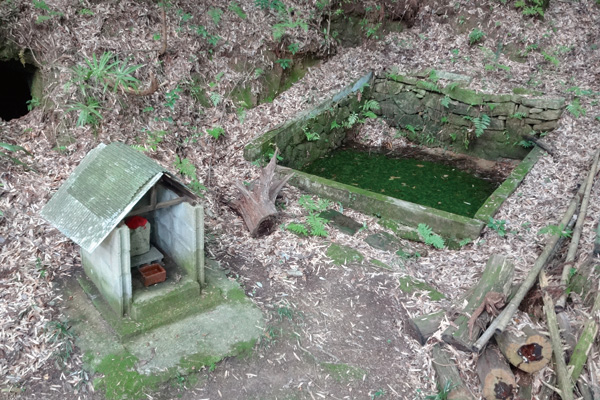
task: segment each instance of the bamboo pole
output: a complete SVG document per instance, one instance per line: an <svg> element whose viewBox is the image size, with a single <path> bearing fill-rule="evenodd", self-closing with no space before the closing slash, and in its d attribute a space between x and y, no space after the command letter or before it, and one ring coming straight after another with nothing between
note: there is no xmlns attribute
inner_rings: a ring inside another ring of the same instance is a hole
<svg viewBox="0 0 600 400"><path fill-rule="evenodd" d="M573 400L573 387L570 374L568 372L565 361L562 346L561 338L559 333L557 319L552 298L549 293L545 290L548 285L548 280L545 271L541 270L539 277L540 288L542 289L544 305L544 309L546 316L546 323L550 334L553 353L556 367L555 372L557 376L558 385L561 391L561 398L564 400Z"/></svg>
<svg viewBox="0 0 600 400"><path fill-rule="evenodd" d="M590 195L597 169L600 156L600 149L595 154L593 163L586 180L584 193L580 209L573 233L563 269L561 279L561 285L565 290L561 296L557 301L555 306L557 312L562 312L565 307L568 295L566 291L570 273L570 270L576 254L581 234L587 211Z"/></svg>

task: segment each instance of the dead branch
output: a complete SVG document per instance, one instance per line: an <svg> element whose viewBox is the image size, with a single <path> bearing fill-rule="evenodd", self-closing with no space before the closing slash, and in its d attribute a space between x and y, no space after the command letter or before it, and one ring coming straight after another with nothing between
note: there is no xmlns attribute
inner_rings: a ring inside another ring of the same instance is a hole
<svg viewBox="0 0 600 400"><path fill-rule="evenodd" d="M575 227L573 231L570 245L567 254L561 277L561 286L566 290L556 302L556 312L562 312L564 309L568 295L566 289L568 282L571 268L570 267L575 258L585 218L587 214L587 208L589 201L590 195L597 169L600 156L600 149L595 154L593 163L586 180L584 195L582 200L580 209Z"/></svg>
<svg viewBox="0 0 600 400"><path fill-rule="evenodd" d="M166 53L167 49L167 32L166 13L166 9L165 11L166 6L165 2L163 0L162 5L161 11L162 17L162 45L160 50L159 51L158 55L159 57Z"/></svg>
<svg viewBox="0 0 600 400"><path fill-rule="evenodd" d="M442 339L456 348L465 351L470 351L474 341L471 336L477 338L481 330L480 326L469 325L470 316L476 314L478 307L489 305L489 298L486 296L491 292L501 293L504 297L509 294L514 272L514 264L501 255L494 254L488 260L485 269L481 278L467 299L467 304L462 310L462 314L454 322L453 326L448 327L442 334ZM496 304L496 300L491 302Z"/></svg>
<svg viewBox="0 0 600 400"><path fill-rule="evenodd" d="M554 156L554 150L551 146L541 139L535 136L526 133L522 133L521 135L524 140L530 141L552 156Z"/></svg>

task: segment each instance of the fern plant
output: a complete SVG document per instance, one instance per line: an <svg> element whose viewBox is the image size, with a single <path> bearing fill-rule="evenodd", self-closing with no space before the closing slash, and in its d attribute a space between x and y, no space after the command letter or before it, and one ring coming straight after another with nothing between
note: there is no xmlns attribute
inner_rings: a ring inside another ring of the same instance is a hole
<svg viewBox="0 0 600 400"><path fill-rule="evenodd" d="M480 137L489 126L491 121L490 117L486 114L482 114L480 117L474 118L473 123L475 127L475 133L477 137Z"/></svg>
<svg viewBox="0 0 600 400"><path fill-rule="evenodd" d="M449 108L450 102L450 97L446 95L440 100L440 104L445 108Z"/></svg>
<svg viewBox="0 0 600 400"><path fill-rule="evenodd" d="M205 197L201 192L207 189L203 184L201 184L197 176L196 166L187 158L181 158L178 156L176 156L174 164L175 167L182 175L191 179L189 186L195 193L201 197Z"/></svg>
<svg viewBox="0 0 600 400"><path fill-rule="evenodd" d="M522 8L522 14L526 16L537 16L544 17L544 10L543 8L544 0L530 0L527 2L524 0L519 0L515 2L515 8Z"/></svg>
<svg viewBox="0 0 600 400"><path fill-rule="evenodd" d="M302 236L313 236L328 237L328 232L326 231L325 224L329 221L317 214L327 209L331 203L329 200L317 198L317 202L307 195L304 195L299 198L298 204L308 211L308 215L306 218L306 223L292 222L284 226L284 228Z"/></svg>
<svg viewBox="0 0 600 400"><path fill-rule="evenodd" d="M482 114L478 117L473 117L467 116L463 117L463 118L473 122L476 137L480 137L490 125L491 121L490 117L486 114Z"/></svg>
<svg viewBox="0 0 600 400"><path fill-rule="evenodd" d="M425 244L430 245L438 249L442 249L445 247L445 243L442 237L434 233L430 227L426 224L420 223L417 227L417 231L420 237L424 240Z"/></svg>
<svg viewBox="0 0 600 400"><path fill-rule="evenodd" d="M580 104L579 98L575 98L568 106L567 104L566 110L570 113L576 118L578 118L583 115L584 116L586 115L586 111Z"/></svg>

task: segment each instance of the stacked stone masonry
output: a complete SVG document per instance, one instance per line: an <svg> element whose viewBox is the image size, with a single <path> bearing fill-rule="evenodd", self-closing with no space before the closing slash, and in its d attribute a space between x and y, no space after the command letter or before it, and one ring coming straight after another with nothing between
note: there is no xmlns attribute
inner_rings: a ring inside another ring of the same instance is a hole
<svg viewBox="0 0 600 400"><path fill-rule="evenodd" d="M518 159L522 159L529 150L521 145L522 134L537 134L555 129L565 107L565 98L531 98L519 95L501 94L485 94L462 88L458 83L448 84L444 87L429 80L395 74L381 75L375 77L371 97L379 102L380 108L376 113L388 121L390 125L399 129L413 141L432 147L447 147L454 151L492 160L502 157ZM473 119L489 116L489 125L480 136L476 135Z"/></svg>
<svg viewBox="0 0 600 400"><path fill-rule="evenodd" d="M494 160L501 158L523 159L531 149L522 146L522 135L547 132L556 128L565 106L565 98L534 98L521 95L481 93L461 87L470 81L469 77L439 71L437 75L446 77L447 85L435 83L427 78L395 74L367 74L329 100L264 134L250 143L244 150L245 159L253 161L265 157L278 147L283 158L280 164L291 168L298 169L341 145L348 131L357 128L358 124L351 123L352 116L364 119L364 105L369 100L378 101L379 109L373 111L411 140L429 147L441 147L476 157ZM473 119L480 118L485 114L489 117L489 124L482 134L476 135ZM318 140L309 140L310 134L317 135Z"/></svg>

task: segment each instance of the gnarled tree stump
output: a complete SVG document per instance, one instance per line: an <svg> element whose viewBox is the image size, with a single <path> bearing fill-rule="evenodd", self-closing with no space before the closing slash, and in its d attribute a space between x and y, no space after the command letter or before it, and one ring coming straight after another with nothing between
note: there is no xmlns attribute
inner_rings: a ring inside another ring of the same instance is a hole
<svg viewBox="0 0 600 400"><path fill-rule="evenodd" d="M231 202L231 206L242 216L247 227L252 237L258 237L270 234L275 226L277 211L275 205L275 201L278 194L287 181L291 178L293 174L288 175L282 180L274 180L274 175L278 151L276 150L268 165L262 169L260 178L252 183L247 187L241 182L234 182L235 187L239 190L241 196Z"/></svg>

